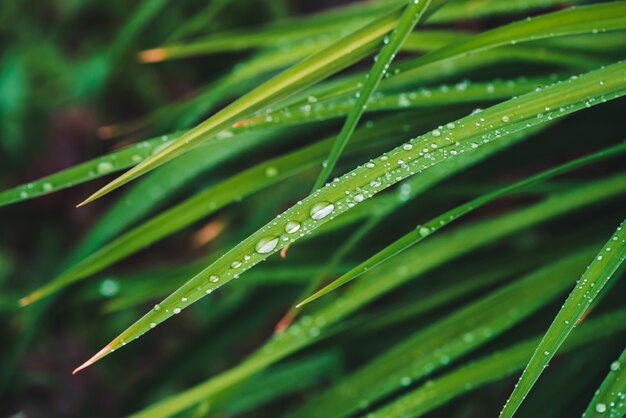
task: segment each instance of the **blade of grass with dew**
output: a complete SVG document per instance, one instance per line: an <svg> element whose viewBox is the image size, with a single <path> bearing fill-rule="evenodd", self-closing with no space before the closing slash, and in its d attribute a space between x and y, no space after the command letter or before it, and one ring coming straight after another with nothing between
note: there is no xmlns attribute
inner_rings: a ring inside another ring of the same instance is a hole
<svg viewBox="0 0 626 418"><path fill-rule="evenodd" d="M558 175L622 154L626 152L626 141L622 143L550 169L478 197L446 212L436 217L422 225L418 225L414 230L406 234L353 269L298 304L299 307L324 295L358 277L366 271L384 262L459 218L491 202L512 192L532 184L542 182Z"/></svg>
<svg viewBox="0 0 626 418"><path fill-rule="evenodd" d="M241 172L191 197L136 227L63 272L49 283L22 299L22 304L28 304L59 290L72 283L94 273L174 232L179 230L231 203L245 196L269 186L319 164L332 145L332 138L325 140L262 163ZM363 129L355 140L355 145L366 143L380 137L392 139L398 136L406 137L406 133L397 133L395 124L381 124ZM414 128L425 122L404 116L404 124Z"/></svg>
<svg viewBox="0 0 626 418"><path fill-rule="evenodd" d="M279 360L333 333L333 325L362 307L413 279L451 260L512 234L562 215L584 208L625 193L626 175L622 175L581 186L526 208L467 226L455 231L437 236L419 246L398 256L396 263L404 268L398 271L397 266L387 266L368 272L368 276L350 288L344 297L337 299L305 316L292 326L297 332L277 334L242 363L200 384L154 404L133 415L136 418L149 418L166 417L179 412L199 402L210 399Z"/></svg>
<svg viewBox="0 0 626 418"><path fill-rule="evenodd" d="M422 88L393 93L374 93L367 102L365 112L370 112L466 103L466 102L479 103L492 102L505 99L531 91L536 88L557 81L553 78L538 77L529 79L523 78L515 80L495 80L491 82L475 82L465 81L451 85L447 84L426 88ZM244 126L253 127L259 124L266 126L299 123L313 121L322 121L347 115L358 104L356 99L348 97L347 98L329 99L312 103L279 109L238 122L236 126Z"/></svg>
<svg viewBox="0 0 626 418"><path fill-rule="evenodd" d="M384 45L376 57L374 64L368 73L361 89L356 95L355 103L351 108L327 158L322 165L322 169L313 186L313 191L321 187L328 179L345 147L356 127L372 95L378 86L388 68L408 36L413 30L430 5L430 0L409 0L396 26L389 36L384 37Z"/></svg>
<svg viewBox="0 0 626 418"><path fill-rule="evenodd" d="M415 62L421 65L456 56L504 45L577 34L603 32L615 30L624 30L626 26L626 6L624 2L618 1L570 8L515 22L480 33L463 42L456 43L432 52L416 59Z"/></svg>
<svg viewBox="0 0 626 418"><path fill-rule="evenodd" d="M174 133L165 136L161 136L128 146L122 149L69 168L26 184L22 185L0 192L0 207L9 204L23 201L74 186L132 166L146 159L161 147L170 143L182 134Z"/></svg>
<svg viewBox="0 0 626 418"><path fill-rule="evenodd" d="M473 361L468 364L422 384L407 394L369 414L373 418L380 418L420 417L451 400L465 393L508 376L523 368L540 340L540 336L517 344ZM622 332L626 326L626 310L622 309L605 314L598 318L591 319L575 330L571 337L563 346L564 353L601 339L610 338L617 332ZM596 415L600 418L608 415Z"/></svg>
<svg viewBox="0 0 626 418"><path fill-rule="evenodd" d="M523 12L527 12L548 9L557 6L569 6L588 2L590 0L511 0L504 2L495 0L471 0L469 1L455 1L451 2L435 13L428 21L428 23L448 23L461 20L477 19L489 17L499 17Z"/></svg>
<svg viewBox="0 0 626 418"><path fill-rule="evenodd" d="M445 366L457 358L478 348L529 316L554 299L574 281L580 268L584 268L584 258L592 253L587 248L540 268L521 279L494 291L438 320L424 329L403 338L401 342L384 352L338 383L293 412L290 416L302 418L325 417L342 417L361 413L364 408L381 398L398 390L408 382L424 377Z"/></svg>
<svg viewBox="0 0 626 418"><path fill-rule="evenodd" d="M399 10L394 10L380 18L327 47L321 51L291 67L232 103L186 133L168 147L159 152L103 187L82 203L87 203L109 192L204 142L208 136L216 133L232 125L236 120L308 86L344 68L370 54L380 39L394 27L398 19Z"/></svg>
<svg viewBox="0 0 626 418"><path fill-rule="evenodd" d="M523 401L546 366L594 300L603 288L626 258L626 229L623 222L588 267L558 313L530 359L515 388L504 407L500 415L502 417L512 417Z"/></svg>
<svg viewBox="0 0 626 418"><path fill-rule="evenodd" d="M583 418L619 418L626 415L626 350L624 350L618 359L611 363L609 367L610 371L594 395L591 401L583 414ZM572 338L576 338L578 329L569 340L563 344L565 349ZM588 325L586 321L582 327ZM623 323L626 323L626 319L623 319Z"/></svg>
<svg viewBox="0 0 626 418"><path fill-rule="evenodd" d="M92 363L123 344L138 337L214 290L233 279L287 245L306 235L361 202L394 184L460 153L472 150L512 132L525 129L626 94L626 63L618 63L515 98L466 117L416 138L349 172L327 186L317 191L280 215L236 246L172 294L162 302L163 309L151 310L91 359L87 364ZM180 217L188 216L181 212Z"/></svg>

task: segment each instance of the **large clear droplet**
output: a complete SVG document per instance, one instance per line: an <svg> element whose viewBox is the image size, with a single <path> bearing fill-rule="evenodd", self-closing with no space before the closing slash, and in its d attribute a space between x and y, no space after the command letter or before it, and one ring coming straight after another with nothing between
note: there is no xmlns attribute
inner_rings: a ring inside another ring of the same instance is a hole
<svg viewBox="0 0 626 418"><path fill-rule="evenodd" d="M257 243L255 247L256 252L262 254L266 254L272 252L276 247L278 243L279 238L275 236L270 236L261 239Z"/></svg>
<svg viewBox="0 0 626 418"><path fill-rule="evenodd" d="M300 223L294 221L290 221L286 224L285 228L285 232L289 233L289 234L297 232L300 228L301 227Z"/></svg>
<svg viewBox="0 0 626 418"><path fill-rule="evenodd" d="M326 201L317 203L311 208L310 213L311 218L317 220L322 219L332 213L334 209L334 205L329 202Z"/></svg>

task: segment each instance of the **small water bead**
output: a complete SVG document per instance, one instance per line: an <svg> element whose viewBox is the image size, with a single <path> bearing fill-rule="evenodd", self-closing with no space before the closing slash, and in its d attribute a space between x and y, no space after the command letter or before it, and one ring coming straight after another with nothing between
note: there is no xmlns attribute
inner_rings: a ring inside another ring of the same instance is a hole
<svg viewBox="0 0 626 418"><path fill-rule="evenodd" d="M602 403L597 403L595 407L596 412L601 413L602 413L606 412L607 408L606 404Z"/></svg>
<svg viewBox="0 0 626 418"><path fill-rule="evenodd" d="M275 177L278 173L278 169L277 168L272 166L273 167L267 167L265 170L265 175L269 178Z"/></svg>
<svg viewBox="0 0 626 418"><path fill-rule="evenodd" d="M369 161L366 165L367 168L371 168L370 169L375 167L374 163L370 162Z"/></svg>
<svg viewBox="0 0 626 418"><path fill-rule="evenodd" d="M325 201L317 203L311 208L310 213L310 217L315 220L319 220L324 218L334 211L335 205L330 202Z"/></svg>
<svg viewBox="0 0 626 418"><path fill-rule="evenodd" d="M155 322L151 322L150 324L150 328L155 328L157 324Z"/></svg>
<svg viewBox="0 0 626 418"><path fill-rule="evenodd" d="M257 243L255 247L256 252L260 254L266 254L272 252L276 247L279 241L279 238L275 236L270 236L261 239Z"/></svg>
<svg viewBox="0 0 626 418"><path fill-rule="evenodd" d="M241 266L242 263L239 261L233 261L230 266L233 269L235 269Z"/></svg>
<svg viewBox="0 0 626 418"><path fill-rule="evenodd" d="M423 237L425 237L430 234L430 229L427 227L420 227L418 231L419 231L419 234Z"/></svg>
<svg viewBox="0 0 626 418"><path fill-rule="evenodd" d="M182 297L181 300L182 302L186 302L188 299L186 297Z"/></svg>
<svg viewBox="0 0 626 418"><path fill-rule="evenodd" d="M502 116L501 120L504 122L509 122L509 117L507 115L503 115L505 116Z"/></svg>
<svg viewBox="0 0 626 418"><path fill-rule="evenodd" d="M296 232L301 229L299 228L301 227L300 223L294 221L290 221L286 224L285 228L285 232L291 234Z"/></svg>
<svg viewBox="0 0 626 418"><path fill-rule="evenodd" d="M52 190L53 189L53 185L50 183L47 182L42 185L42 187L43 191L47 192Z"/></svg>
<svg viewBox="0 0 626 418"><path fill-rule="evenodd" d="M437 137L439 137L441 134L440 130L436 129L432 131L432 136Z"/></svg>
<svg viewBox="0 0 626 418"><path fill-rule="evenodd" d="M181 312L181 308L177 308L179 307L175 308L174 307L173 312L175 314L179 314Z"/></svg>
<svg viewBox="0 0 626 418"><path fill-rule="evenodd" d="M620 369L621 365L620 361L615 361L611 363L610 368L611 371L618 371Z"/></svg>
<svg viewBox="0 0 626 418"><path fill-rule="evenodd" d="M111 163L107 161L103 161L97 164L97 171L102 174L103 173L107 173L109 172L114 168L112 163Z"/></svg>
<svg viewBox="0 0 626 418"><path fill-rule="evenodd" d="M409 151L413 149L413 146L409 143L407 143L403 145L403 149L407 151Z"/></svg>
<svg viewBox="0 0 626 418"><path fill-rule="evenodd" d="M401 381L402 386L408 386L412 383L412 379L410 377L406 376L402 378Z"/></svg>
<svg viewBox="0 0 626 418"><path fill-rule="evenodd" d="M160 306L161 305L157 304L154 306L154 310L156 311L160 310Z"/></svg>
<svg viewBox="0 0 626 418"><path fill-rule="evenodd" d="M365 197L361 194L358 194L354 196L354 201L358 203L363 202L364 198Z"/></svg>

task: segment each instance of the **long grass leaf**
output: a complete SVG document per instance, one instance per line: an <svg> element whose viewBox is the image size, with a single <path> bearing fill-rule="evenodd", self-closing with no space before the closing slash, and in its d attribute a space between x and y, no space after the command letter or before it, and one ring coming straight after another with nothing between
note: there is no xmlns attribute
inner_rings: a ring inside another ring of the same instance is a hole
<svg viewBox="0 0 626 418"><path fill-rule="evenodd" d="M626 229L623 222L591 263L565 302L534 352L513 392L504 407L500 415L502 417L512 417L530 391L544 369L597 296L626 258Z"/></svg>

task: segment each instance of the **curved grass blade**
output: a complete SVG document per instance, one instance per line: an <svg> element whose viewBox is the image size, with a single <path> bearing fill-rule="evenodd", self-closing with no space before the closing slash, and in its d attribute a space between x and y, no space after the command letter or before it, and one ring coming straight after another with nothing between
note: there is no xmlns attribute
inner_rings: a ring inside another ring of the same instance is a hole
<svg viewBox="0 0 626 418"><path fill-rule="evenodd" d="M0 192L0 207L8 204L22 201L41 196L92 180L135 165L148 158L163 147L168 145L181 135L181 133L174 133L165 136L161 136L132 145L98 158L93 159L40 179L5 191Z"/></svg>
<svg viewBox="0 0 626 418"><path fill-rule="evenodd" d="M396 345L392 347L290 415L297 418L342 417L362 413L364 408L386 395L393 393L412 381L428 375L481 346L525 319L558 296L576 279L578 270L584 268L585 258L592 253L587 249L573 254L534 271L522 278L494 291L438 320L425 328L405 337Z"/></svg>
<svg viewBox="0 0 626 418"><path fill-rule="evenodd" d="M583 418L619 418L626 415L626 350L624 350L618 359L611 363L609 373L604 380L583 414ZM576 337L577 331L572 337ZM622 319L625 324L626 319ZM566 347L567 341L564 345Z"/></svg>
<svg viewBox="0 0 626 418"><path fill-rule="evenodd" d="M233 124L237 120L278 100L286 97L342 69L368 55L383 36L394 27L398 19L399 10L393 11L334 43L318 53L296 64L250 92L218 112L208 119L186 133L168 147L117 178L96 192L80 204L85 204L111 191L204 142L208 136L215 134Z"/></svg>
<svg viewBox="0 0 626 418"><path fill-rule="evenodd" d="M424 383L407 394L370 414L371 418L399 418L408 416L419 417L455 398L467 392L510 375L524 367L540 340L540 336L476 360L466 365ZM574 331L571 337L562 347L564 353L600 339L611 337L626 328L626 310L621 309L588 321ZM597 415L598 418L608 415Z"/></svg>
<svg viewBox="0 0 626 418"><path fill-rule="evenodd" d="M565 302L534 352L513 392L504 407L500 415L502 417L512 417L521 404L544 369L594 300L603 288L626 258L626 229L623 222L589 266Z"/></svg>
<svg viewBox="0 0 626 418"><path fill-rule="evenodd" d="M626 3L620 1L579 7L575 7L526 19L483 32L472 37L465 41L452 44L412 60L411 66L417 67L458 56L506 45L514 45L518 43L578 34L603 32L626 29Z"/></svg>
<svg viewBox="0 0 626 418"><path fill-rule="evenodd" d="M348 290L346 297L337 299L298 321L293 327L293 332L277 334L254 354L235 367L204 382L167 399L156 403L134 415L135 418L153 418L170 416L200 402L218 395L271 364L335 332L335 324L369 303L404 284L449 261L502 238L559 216L625 193L626 176L622 175L580 187L529 207L485 221L463 227L459 230L437 236L417 247L398 256L397 265L377 269L368 273L368 277L358 282ZM401 264L402 270L396 268Z"/></svg>
<svg viewBox="0 0 626 418"><path fill-rule="evenodd" d="M475 149L508 134L547 122L575 111L608 101L626 93L626 63L618 63L504 102L479 113L470 115L450 125L433 130L402 145L374 160L349 172L329 185L317 191L280 215L236 246L172 294L162 302L163 308L150 311L87 362L85 366L96 361L127 342L136 338L217 288L237 277L284 246L292 243L370 197L405 178L424 170L458 154Z"/></svg>
<svg viewBox="0 0 626 418"><path fill-rule="evenodd" d="M381 264L452 222L465 215L493 201L510 193L530 185L544 181L556 176L603 160L626 152L626 142L622 143L537 174L520 181L480 196L468 202L450 210L436 217L422 225L417 226L415 230L408 233L351 270L322 289L299 303L296 307L300 307L324 295L358 277L367 271Z"/></svg>
<svg viewBox="0 0 626 418"><path fill-rule="evenodd" d="M408 36L413 30L430 5L430 0L410 0L391 35L384 38L384 44L365 80L363 86L356 95L356 100L347 117L338 136L333 145L327 159L323 162L322 169L313 186L313 191L324 185L331 173L364 112L368 102L382 79L386 71Z"/></svg>

